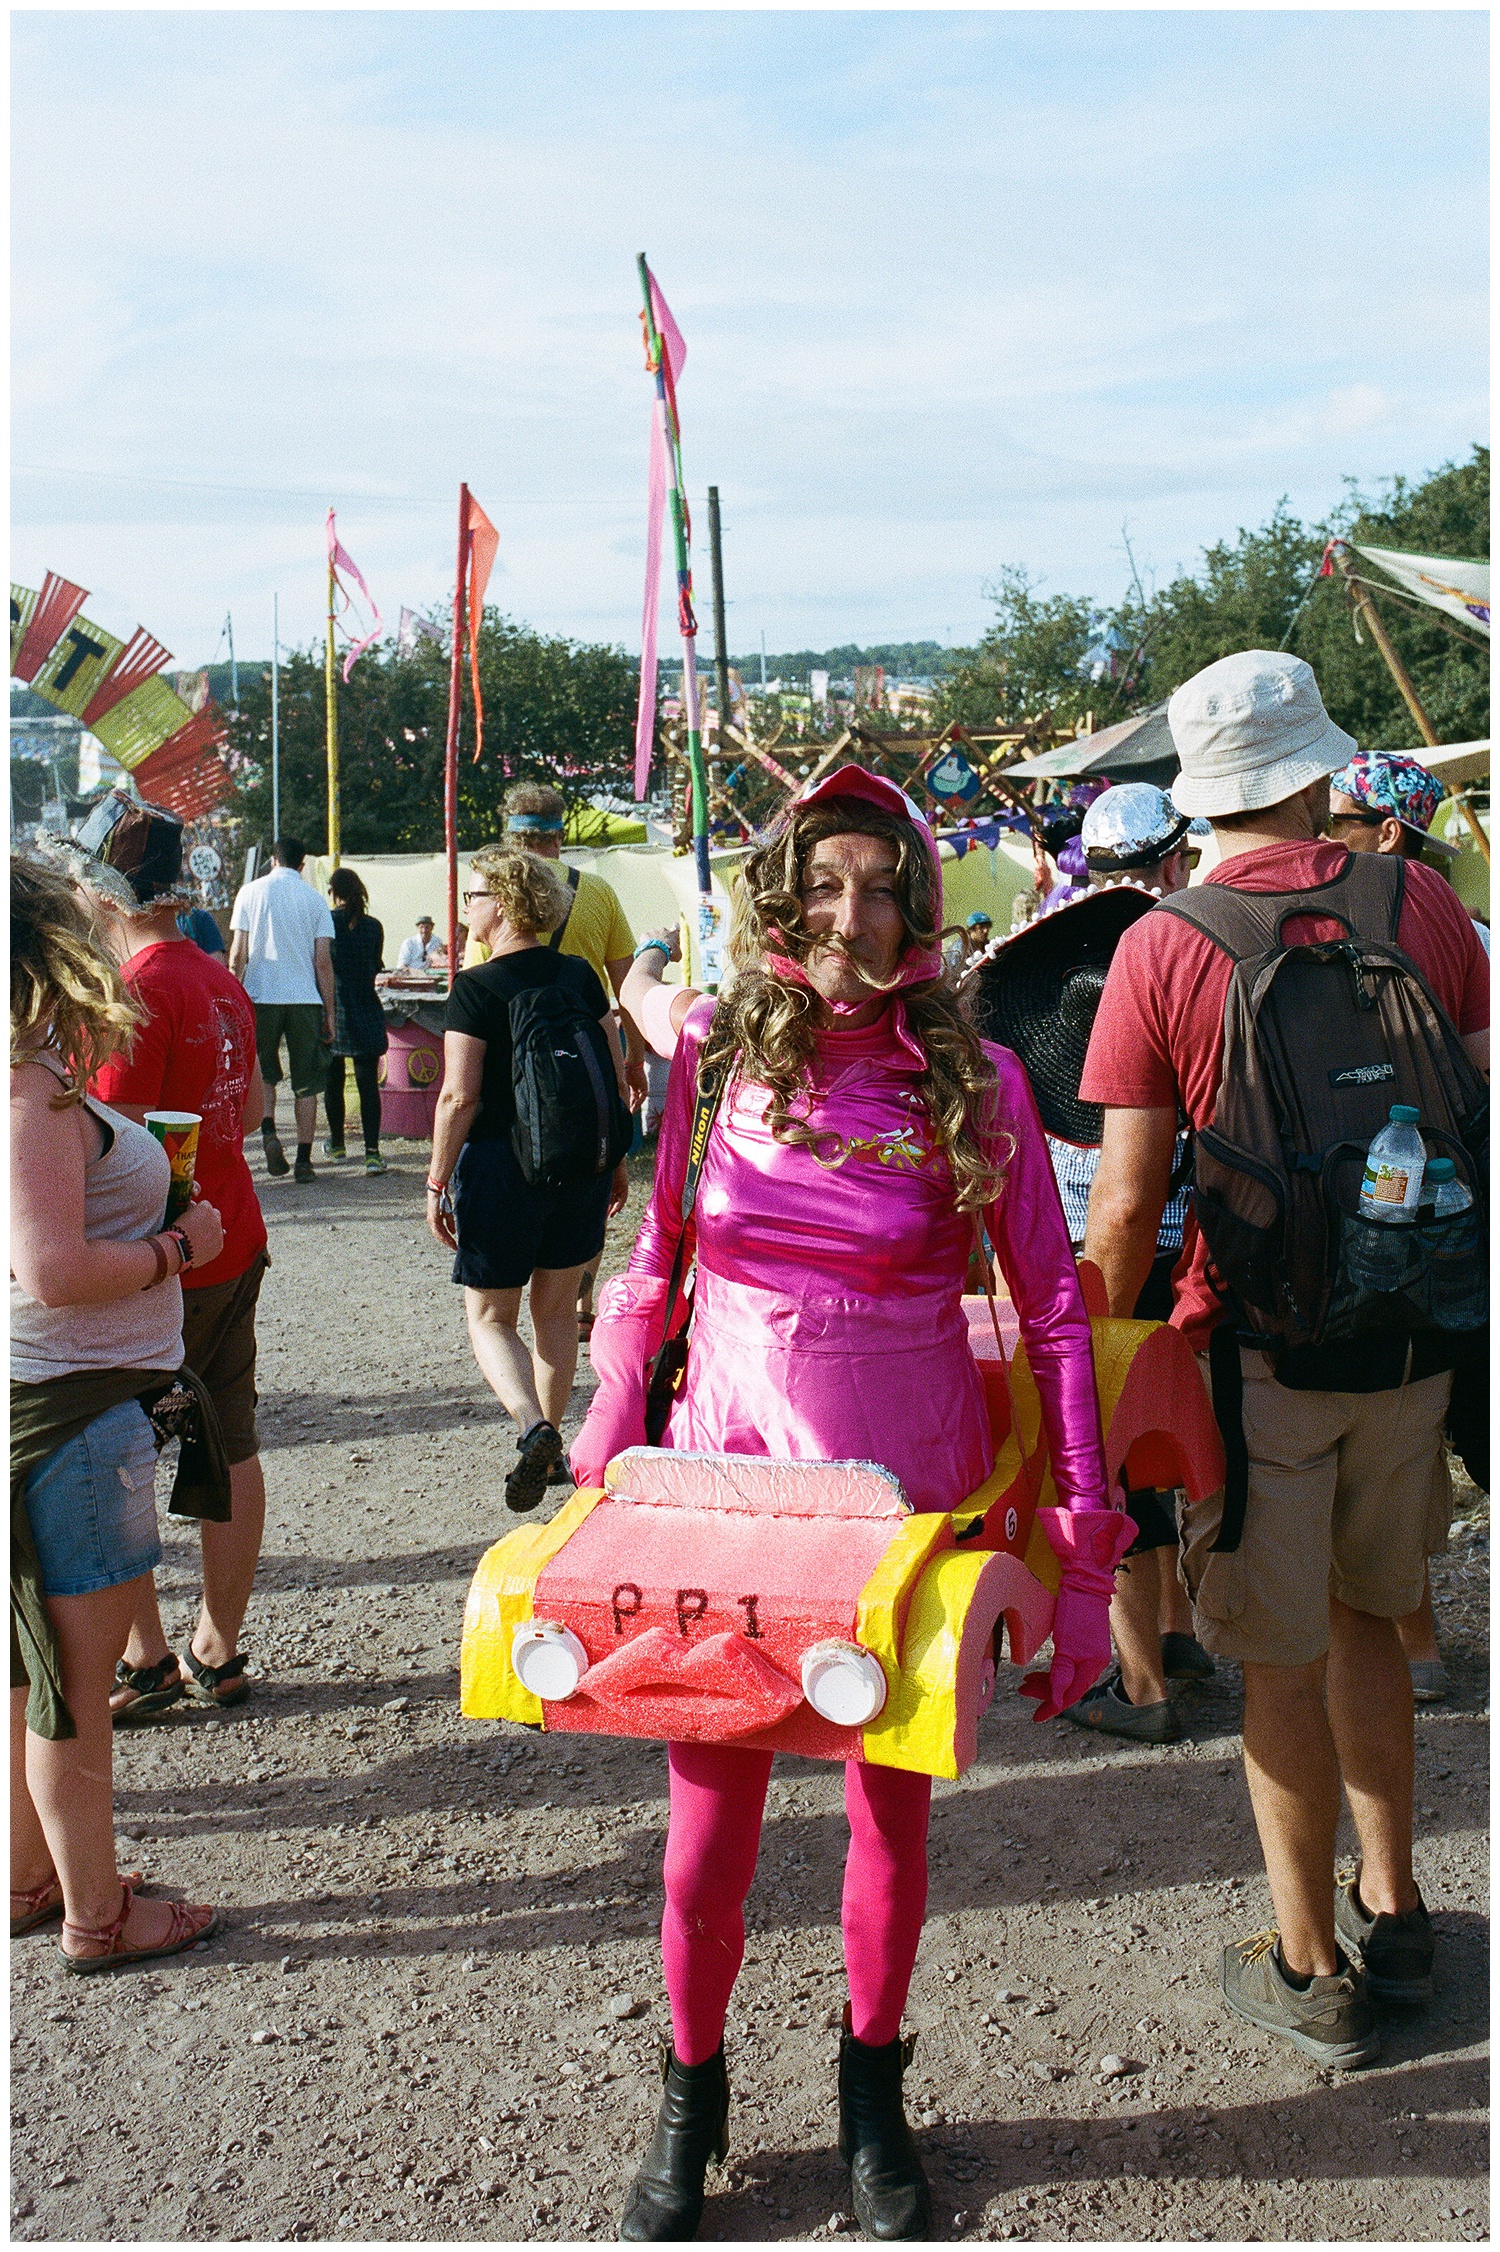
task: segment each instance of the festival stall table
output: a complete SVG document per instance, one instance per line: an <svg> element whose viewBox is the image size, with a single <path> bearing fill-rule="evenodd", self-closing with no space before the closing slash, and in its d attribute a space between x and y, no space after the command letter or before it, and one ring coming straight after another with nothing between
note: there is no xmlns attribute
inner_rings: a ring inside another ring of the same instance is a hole
<svg viewBox="0 0 1500 2252"><path fill-rule="evenodd" d="M443 1078L443 1027L448 991L445 972L439 976L377 978L377 990L386 1021L389 1045L381 1064L382 1124L384 1132L402 1138L430 1140L433 1134L436 1104Z"/></svg>

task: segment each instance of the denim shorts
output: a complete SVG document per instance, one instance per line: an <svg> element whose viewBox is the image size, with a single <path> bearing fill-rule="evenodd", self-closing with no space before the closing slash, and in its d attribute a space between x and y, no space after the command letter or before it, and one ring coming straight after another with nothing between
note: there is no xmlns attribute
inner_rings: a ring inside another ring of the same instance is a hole
<svg viewBox="0 0 1500 2252"><path fill-rule="evenodd" d="M156 1449L151 1425L138 1402L130 1398L108 1409L32 1471L25 1490L26 1508L40 1564L44 1591L49 1596L82 1595L115 1586L154 1570L162 1558L155 1504Z"/></svg>

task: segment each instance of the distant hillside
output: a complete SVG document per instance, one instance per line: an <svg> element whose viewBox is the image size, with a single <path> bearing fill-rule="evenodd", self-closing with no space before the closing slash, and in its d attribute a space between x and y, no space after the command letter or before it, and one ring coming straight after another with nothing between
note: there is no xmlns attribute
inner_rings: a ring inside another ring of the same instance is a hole
<svg viewBox="0 0 1500 2252"><path fill-rule="evenodd" d="M766 678L806 683L811 670L826 670L833 679L849 678L857 667L882 666L890 677L939 677L952 670L964 654L932 640L912 643L884 644L867 646L842 645L823 651L804 650L765 654ZM750 686L760 681L761 654L758 650L746 655L731 656L730 664ZM700 670L712 672L712 659L700 646ZM668 670L668 661L664 658L663 670Z"/></svg>

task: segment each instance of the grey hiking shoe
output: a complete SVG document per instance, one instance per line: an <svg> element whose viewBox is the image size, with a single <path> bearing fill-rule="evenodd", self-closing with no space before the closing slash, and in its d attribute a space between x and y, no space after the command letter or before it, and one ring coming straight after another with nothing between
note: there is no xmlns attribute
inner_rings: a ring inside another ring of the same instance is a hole
<svg viewBox="0 0 1500 2252"><path fill-rule="evenodd" d="M1144 1705L1134 1705L1125 1697L1120 1673L1118 1669L1063 1712L1062 1717L1081 1727L1156 1746L1178 1741L1184 1732L1170 1700Z"/></svg>
<svg viewBox="0 0 1500 2252"><path fill-rule="evenodd" d="M1440 1658L1436 1660L1411 1660L1409 1666L1414 1703L1442 1703L1448 1692L1449 1682L1445 1665Z"/></svg>
<svg viewBox="0 0 1500 2252"><path fill-rule="evenodd" d="M1417 1908L1402 1915L1369 1912L1360 1897L1357 1873L1337 1887L1335 1906L1335 1930L1340 1943L1361 1958L1368 1990L1373 1997L1399 2003L1418 2003L1432 1996L1435 1937L1429 1914L1419 1895Z"/></svg>
<svg viewBox="0 0 1500 2252"><path fill-rule="evenodd" d="M1373 2061L1381 2051L1364 1976L1347 1961L1336 1974L1313 1977L1305 1991L1289 1983L1280 1965L1277 1931L1264 1931L1224 1949L1221 1965L1221 1990L1231 2011L1285 2040L1325 2067L1344 2070Z"/></svg>

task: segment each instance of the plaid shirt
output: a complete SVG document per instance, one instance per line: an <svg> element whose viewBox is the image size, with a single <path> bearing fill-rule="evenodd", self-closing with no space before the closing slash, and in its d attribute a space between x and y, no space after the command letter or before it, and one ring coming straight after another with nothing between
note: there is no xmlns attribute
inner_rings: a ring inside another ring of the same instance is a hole
<svg viewBox="0 0 1500 2252"><path fill-rule="evenodd" d="M1076 1251L1082 1244L1085 1232L1089 1195L1101 1154L1097 1147L1079 1147L1050 1136L1046 1137L1069 1235ZM1157 1240L1157 1254L1180 1250L1190 1190L1186 1186L1169 1196L1163 1212ZM1173 1160L1174 1171L1181 1162L1186 1139L1185 1133L1177 1138Z"/></svg>

